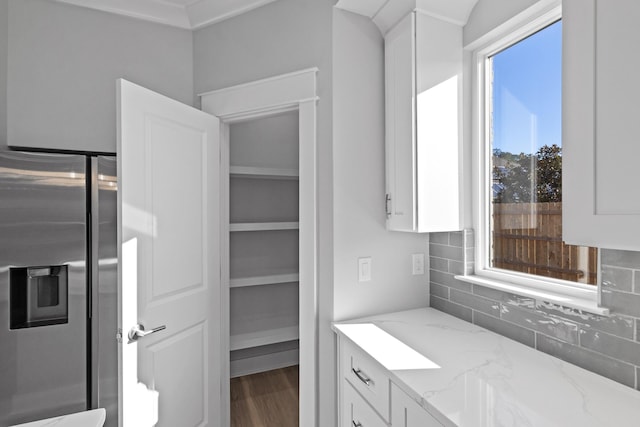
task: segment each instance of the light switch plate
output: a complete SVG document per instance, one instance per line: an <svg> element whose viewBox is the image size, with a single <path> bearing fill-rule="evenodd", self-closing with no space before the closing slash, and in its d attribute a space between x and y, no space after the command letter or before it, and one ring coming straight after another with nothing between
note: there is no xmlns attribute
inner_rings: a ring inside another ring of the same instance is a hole
<svg viewBox="0 0 640 427"><path fill-rule="evenodd" d="M371 281L371 275L372 261L371 257L362 257L358 259L358 282L364 282Z"/></svg>
<svg viewBox="0 0 640 427"><path fill-rule="evenodd" d="M414 253L416 254L412 254L412 274L415 275L421 275L425 274L425 254L423 253Z"/></svg>

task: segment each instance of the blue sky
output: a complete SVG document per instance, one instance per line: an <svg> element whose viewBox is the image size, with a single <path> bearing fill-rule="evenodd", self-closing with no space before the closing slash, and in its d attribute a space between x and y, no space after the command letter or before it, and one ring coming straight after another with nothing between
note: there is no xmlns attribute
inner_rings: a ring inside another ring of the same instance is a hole
<svg viewBox="0 0 640 427"><path fill-rule="evenodd" d="M494 82L494 97L493 148L498 148L503 151L517 154L521 152L528 153L534 152L543 145L561 144L561 41L562 25L559 21L524 40L493 56Z"/></svg>

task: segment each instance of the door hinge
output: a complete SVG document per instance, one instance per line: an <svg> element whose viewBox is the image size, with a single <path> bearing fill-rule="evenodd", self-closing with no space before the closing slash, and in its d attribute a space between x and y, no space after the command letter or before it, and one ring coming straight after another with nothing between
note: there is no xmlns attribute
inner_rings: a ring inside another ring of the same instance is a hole
<svg viewBox="0 0 640 427"><path fill-rule="evenodd" d="M387 217L389 217L392 215L391 206L391 196L388 192L385 196L385 212Z"/></svg>
<svg viewBox="0 0 640 427"><path fill-rule="evenodd" d="M118 343L122 343L122 329L118 327L116 335L116 339Z"/></svg>

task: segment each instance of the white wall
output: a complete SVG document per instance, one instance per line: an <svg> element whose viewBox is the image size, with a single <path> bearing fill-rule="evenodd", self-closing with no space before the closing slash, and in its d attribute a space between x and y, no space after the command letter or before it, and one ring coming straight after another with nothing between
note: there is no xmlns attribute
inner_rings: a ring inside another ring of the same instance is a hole
<svg viewBox="0 0 640 427"><path fill-rule="evenodd" d="M313 66L319 67L318 157L320 196L320 269L319 292L320 349L319 366L320 426L336 426L335 411L335 338L330 329L330 321L382 312L428 305L428 276L411 276L411 252L427 252L427 236L387 232L384 225L384 131L383 40L377 28L368 20L344 11L333 11L333 0L281 0L244 15L196 31L194 38L194 81L196 92L203 92ZM365 284L357 283L357 260L358 256L373 256L373 280Z"/></svg>
<svg viewBox="0 0 640 427"><path fill-rule="evenodd" d="M385 312L428 306L428 275L411 276L411 253L428 253L428 235L386 231L385 226L385 208L384 203L385 183L384 106L384 41L377 27L367 18L334 8L333 19L333 205L334 209L333 296L333 320L341 320ZM359 283L357 273L357 259L369 255L372 259L372 281ZM333 359L327 359L325 371L335 372L336 367ZM333 341L321 341L322 346L330 345L334 352Z"/></svg>
<svg viewBox="0 0 640 427"><path fill-rule="evenodd" d="M368 18L338 9L334 12L333 90L334 248L334 320L340 320L384 312L427 306L428 277L424 275L412 275L411 253L427 253L428 239L426 234L392 232L385 229L385 213L384 72L384 40L376 26ZM359 283L357 275L357 258L363 256L372 256L372 281Z"/></svg>
<svg viewBox="0 0 640 427"><path fill-rule="evenodd" d="M194 33L195 89L198 93L288 72L316 66L320 68L319 76L320 108L330 103L329 93L331 50L330 52L331 7L336 0L280 0L231 19L198 30Z"/></svg>
<svg viewBox="0 0 640 427"><path fill-rule="evenodd" d="M8 38L8 3L5 1L0 1L0 149L6 144L6 122L7 94L7 60Z"/></svg>
<svg viewBox="0 0 640 427"><path fill-rule="evenodd" d="M333 249L332 150L331 131L332 127L331 54L331 44L332 6L336 0L280 0L244 14L199 30L194 33L194 81L196 93L207 91L311 67L319 67L318 77L317 144L319 199L319 309L320 335L319 346L321 350L319 372L319 426L333 426L335 407L333 335L330 329L330 323L333 317Z"/></svg>
<svg viewBox="0 0 640 427"><path fill-rule="evenodd" d="M8 107L9 144L16 145L99 151L115 151L115 79L121 76L186 103L193 103L193 94L313 66L319 67L318 139L320 251L319 309L320 327L320 426L335 425L335 340L330 328L331 320L427 305L427 278L410 276L410 253L427 251L426 236L389 232L384 229L384 180L383 47L381 35L369 21L346 12L332 10L334 0L281 0L232 19L196 31L192 38L190 32L43 0L9 0ZM366 284L357 284L356 269L357 256L373 256L373 280ZM0 87L2 83L2 42L0 38ZM3 9L0 5L0 32Z"/></svg>
<svg viewBox="0 0 640 427"><path fill-rule="evenodd" d="M93 151L116 152L115 79L122 77L189 104L193 102L193 45L191 32L46 0L9 0L8 105L8 145Z"/></svg>

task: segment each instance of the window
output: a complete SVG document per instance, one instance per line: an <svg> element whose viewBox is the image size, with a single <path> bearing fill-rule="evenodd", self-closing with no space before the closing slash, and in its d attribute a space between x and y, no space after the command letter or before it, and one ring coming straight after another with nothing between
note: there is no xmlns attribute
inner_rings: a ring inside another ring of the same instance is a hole
<svg viewBox="0 0 640 427"><path fill-rule="evenodd" d="M532 22L480 52L477 56L480 74L483 78L479 84L483 131L479 141L483 149L480 157L482 186L480 201L480 220L477 247L477 272L515 283L533 284L542 283L578 288L591 287L597 283L597 249L563 244L562 238L562 177L561 98L562 24L558 10Z"/></svg>

